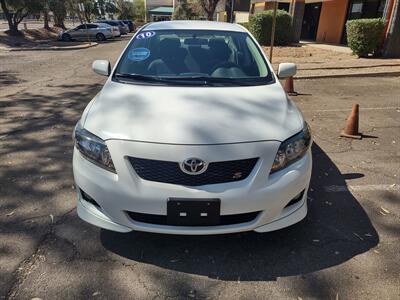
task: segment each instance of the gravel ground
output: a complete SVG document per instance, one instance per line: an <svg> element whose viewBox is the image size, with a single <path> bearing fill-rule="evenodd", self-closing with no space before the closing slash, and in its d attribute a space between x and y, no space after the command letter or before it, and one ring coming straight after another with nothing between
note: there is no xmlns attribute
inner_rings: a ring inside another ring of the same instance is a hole
<svg viewBox="0 0 400 300"><path fill-rule="evenodd" d="M396 72L400 73L400 59L366 58L358 58L357 56L347 53L340 52L327 49L322 49L307 45L303 45L300 47L274 47L273 54L273 66L276 71L279 63L286 62L292 62L297 64L298 70L297 77L317 75L330 75L362 73L389 72ZM265 52L269 56L269 47L263 47Z"/></svg>
<svg viewBox="0 0 400 300"><path fill-rule="evenodd" d="M400 299L400 207L399 171L400 167L400 98L399 77L304 80L295 81L295 88L300 95L292 98L302 110L311 127L315 141L313 147L314 165L309 202L309 214L305 220L287 229L265 234L247 233L218 236L170 236L135 232L127 234L109 232L84 223L76 216L71 161L72 149L71 132L86 104L101 88L105 78L94 74L90 69L92 60L101 58L115 61L126 41L117 41L78 51L0 52L0 298L19 299L75 299L79 298L118 299L329 299ZM362 140L342 139L338 135L354 102L360 103L360 129L365 136Z"/></svg>

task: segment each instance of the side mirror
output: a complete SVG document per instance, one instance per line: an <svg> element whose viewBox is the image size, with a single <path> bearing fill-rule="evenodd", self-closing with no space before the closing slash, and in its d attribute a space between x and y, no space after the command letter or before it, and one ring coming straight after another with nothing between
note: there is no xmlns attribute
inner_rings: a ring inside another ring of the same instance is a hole
<svg viewBox="0 0 400 300"><path fill-rule="evenodd" d="M109 76L111 72L111 65L109 61L107 60L95 60L92 64L92 68L94 72L100 75L107 76Z"/></svg>
<svg viewBox="0 0 400 300"><path fill-rule="evenodd" d="M283 79L294 76L296 74L297 70L296 64L292 63L280 63L278 69L278 74L277 72L278 78Z"/></svg>

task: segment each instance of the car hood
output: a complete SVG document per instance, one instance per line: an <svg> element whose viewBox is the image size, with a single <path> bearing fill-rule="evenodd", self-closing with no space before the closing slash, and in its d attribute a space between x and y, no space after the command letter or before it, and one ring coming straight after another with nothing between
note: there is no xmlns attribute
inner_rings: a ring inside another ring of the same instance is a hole
<svg viewBox="0 0 400 300"><path fill-rule="evenodd" d="M108 80L100 93L96 96L85 118L84 127L91 132L104 140L113 139L119 139L159 143L182 144L212 144L235 143L271 140L282 141L302 130L303 124L303 118L295 105L289 100L278 82L270 85L242 87L180 87L124 84Z"/></svg>

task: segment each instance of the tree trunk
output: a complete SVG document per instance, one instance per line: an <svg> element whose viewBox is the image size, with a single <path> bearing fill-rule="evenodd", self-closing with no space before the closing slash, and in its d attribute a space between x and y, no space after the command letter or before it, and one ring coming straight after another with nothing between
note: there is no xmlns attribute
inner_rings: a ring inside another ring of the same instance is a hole
<svg viewBox="0 0 400 300"><path fill-rule="evenodd" d="M49 23L49 17L47 8L45 8L43 12L44 16L44 27L46 30L50 30Z"/></svg>
<svg viewBox="0 0 400 300"><path fill-rule="evenodd" d="M59 27L63 29L67 29L66 28L64 24L64 19L59 16L55 15L54 16L54 25L55 27Z"/></svg>
<svg viewBox="0 0 400 300"><path fill-rule="evenodd" d="M80 23L83 24L84 23L84 19L83 19L81 14L79 13L78 15Z"/></svg>
<svg viewBox="0 0 400 300"><path fill-rule="evenodd" d="M9 25L9 34L12 35L17 36L15 35L20 35L20 33L18 29L18 24L12 23L11 24L9 20L8 19L9 23L8 21Z"/></svg>
<svg viewBox="0 0 400 300"><path fill-rule="evenodd" d="M7 19L9 28L9 34L12 35L19 35L20 33L18 30L18 23L13 22L14 19L12 15L9 11L7 6L6 5L5 0L0 0L1 7Z"/></svg>
<svg viewBox="0 0 400 300"><path fill-rule="evenodd" d="M90 12L85 11L84 14L86 21L86 23L91 23L91 16Z"/></svg>
<svg viewBox="0 0 400 300"><path fill-rule="evenodd" d="M50 30L49 23L49 9L48 0L44 0L43 7L44 26L44 29L49 30Z"/></svg>

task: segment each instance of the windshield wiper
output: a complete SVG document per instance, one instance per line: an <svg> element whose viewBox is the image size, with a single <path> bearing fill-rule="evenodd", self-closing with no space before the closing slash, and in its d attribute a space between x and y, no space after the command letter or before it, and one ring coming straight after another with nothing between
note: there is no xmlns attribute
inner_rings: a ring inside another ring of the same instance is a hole
<svg viewBox="0 0 400 300"><path fill-rule="evenodd" d="M161 77L144 75L138 74L120 73L116 73L115 76L118 79L126 79L135 81L152 82L167 84L168 83L177 83L185 85L192 85L193 83L186 80L180 80L183 78L179 77ZM204 80L199 83L201 84L205 84ZM200 81L198 80L196 79L196 81Z"/></svg>
<svg viewBox="0 0 400 300"><path fill-rule="evenodd" d="M183 77L175 76L170 76L162 77L143 75L139 74L121 73L116 73L115 76L118 79L125 79L137 81L162 83L164 84L171 83L175 83L185 85L192 85L215 86L223 86L227 84L232 85L249 85L249 83L242 79L228 78L219 77L201 76L181 76Z"/></svg>
<svg viewBox="0 0 400 300"><path fill-rule="evenodd" d="M184 81L188 81L192 82L197 81L201 82L205 85L222 85L226 84L233 85L238 85L242 86L243 85L249 85L249 82L241 78L227 78L221 77L201 76L188 76L186 77L166 77L169 79Z"/></svg>
<svg viewBox="0 0 400 300"><path fill-rule="evenodd" d="M116 72L115 77L123 79L127 79L134 80L150 82L163 82L163 79L159 78L159 77L143 75L139 74L120 73L117 73Z"/></svg>

